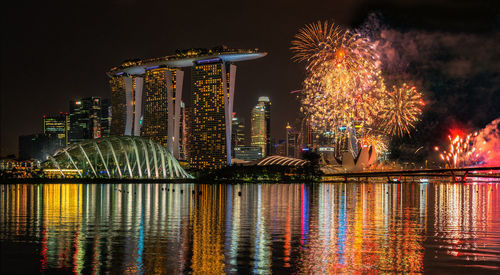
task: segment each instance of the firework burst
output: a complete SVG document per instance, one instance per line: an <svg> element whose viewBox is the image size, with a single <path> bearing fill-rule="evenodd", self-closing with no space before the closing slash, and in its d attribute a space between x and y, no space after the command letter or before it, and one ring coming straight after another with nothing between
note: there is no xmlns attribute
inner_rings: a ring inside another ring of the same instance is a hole
<svg viewBox="0 0 500 275"><path fill-rule="evenodd" d="M302 111L311 116L313 127L324 130L337 128L343 126L348 126L354 121L362 121L367 124L371 124L380 111L375 101L382 96L385 89L382 79L377 55L368 41L357 35L327 22L318 22L302 28L292 42L292 48L295 52L294 60L306 62L308 74L303 84L303 88L301 97Z"/></svg>
<svg viewBox="0 0 500 275"><path fill-rule="evenodd" d="M358 69L362 67L378 66L380 62L378 62L378 55L373 46L369 41L358 34L349 31L327 21L323 22L319 21L318 22L307 25L298 32L295 36L291 48L295 53L293 59L298 62L307 62L307 70L315 70L317 66L322 65L326 60L332 67L342 67L350 69Z"/></svg>
<svg viewBox="0 0 500 275"><path fill-rule="evenodd" d="M402 136L405 134L409 134L411 129L413 129L422 112L422 108L425 104L420 93L416 89L416 88L405 83L400 87L393 86L392 91L387 92L388 97L383 105L384 107L382 113L380 114L383 121L382 126L392 135Z"/></svg>

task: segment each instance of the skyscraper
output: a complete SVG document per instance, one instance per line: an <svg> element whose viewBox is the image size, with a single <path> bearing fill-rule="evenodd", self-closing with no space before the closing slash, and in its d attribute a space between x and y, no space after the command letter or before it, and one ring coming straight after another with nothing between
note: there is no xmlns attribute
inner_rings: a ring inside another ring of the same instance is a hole
<svg viewBox="0 0 500 275"><path fill-rule="evenodd" d="M42 121L42 126L44 135L45 134L54 136L57 140L57 145L60 147L66 147L69 143L70 118L69 113L61 113L57 115L43 116Z"/></svg>
<svg viewBox="0 0 500 275"><path fill-rule="evenodd" d="M244 118L236 117L236 113L233 113L232 124L232 132L231 141L232 155L234 158L235 154L235 148L238 146L242 146L246 145L245 142L245 120Z"/></svg>
<svg viewBox="0 0 500 275"><path fill-rule="evenodd" d="M217 47L210 49L199 49L177 50L175 55L142 60L129 60L117 67L112 68L108 73L112 92L112 111L113 115L111 131L112 135L137 135L141 134L164 142L166 137L168 150L177 158L189 156L191 167L202 169L207 168L218 168L231 163L231 138L233 99L236 68L234 62L259 58L267 55L256 50L245 50L229 49L225 47ZM192 67L192 107L189 116L189 126L184 121L184 113L181 107L183 74L181 68ZM181 138L181 128L183 133L190 131L189 146L186 138ZM142 132L140 122L143 116Z"/></svg>
<svg viewBox="0 0 500 275"><path fill-rule="evenodd" d="M194 168L201 169L210 168L215 169L220 168L231 163L231 127L232 123L230 113L232 116L232 92L228 84L227 77L234 81L234 76L236 72L236 66L223 62L219 59L211 61L201 61L192 68L192 94L193 107L191 137L192 153L190 157L190 163Z"/></svg>
<svg viewBox="0 0 500 275"><path fill-rule="evenodd" d="M69 102L70 108L70 131L69 138L70 144L77 143L87 139L92 139L101 137L101 130L100 126L101 114L101 99L98 97L90 97L72 101Z"/></svg>
<svg viewBox="0 0 500 275"><path fill-rule="evenodd" d="M251 146L260 146L262 149L263 157L267 156L271 151L270 128L270 117L271 103L268 97L264 96L260 96L258 100L258 104L252 109L251 116Z"/></svg>

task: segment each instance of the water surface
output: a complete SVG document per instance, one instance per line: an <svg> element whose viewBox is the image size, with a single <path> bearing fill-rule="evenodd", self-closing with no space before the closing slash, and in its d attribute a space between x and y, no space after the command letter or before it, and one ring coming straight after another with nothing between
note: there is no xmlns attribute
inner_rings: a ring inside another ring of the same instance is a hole
<svg viewBox="0 0 500 275"><path fill-rule="evenodd" d="M209 274L232 273L344 273L390 272L477 273L500 273L500 183L461 184L443 183L420 184L340 183L335 184L249 184L239 185L149 184L32 184L0 185L0 233L1 273L137 273L156 274L201 273Z"/></svg>

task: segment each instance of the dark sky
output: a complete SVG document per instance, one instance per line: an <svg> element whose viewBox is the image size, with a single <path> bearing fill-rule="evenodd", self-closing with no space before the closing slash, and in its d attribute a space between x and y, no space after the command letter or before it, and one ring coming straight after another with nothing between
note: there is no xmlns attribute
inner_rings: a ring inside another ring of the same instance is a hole
<svg viewBox="0 0 500 275"><path fill-rule="evenodd" d="M294 121L298 115L298 104L289 91L300 89L304 74L303 65L291 62L290 42L299 28L308 23L319 20L329 19L348 27L355 27L364 21L368 14L374 11L380 12L389 26L401 30L419 30L452 33L488 34L497 32L499 18L497 1L408 0L402 1L231 1L74 1L10 1L15 3L2 9L1 70L1 125L0 155L17 153L17 136L41 132L41 115L68 111L68 100L91 96L111 97L105 71L126 59L159 57L171 54L177 49L211 47L223 44L231 48L258 48L269 53L262 59L238 63L234 111L248 119L250 111L259 96L266 95L270 97L273 105L272 114L272 137L283 138L285 121ZM187 81L184 89L191 89ZM499 113L487 116L486 120Z"/></svg>

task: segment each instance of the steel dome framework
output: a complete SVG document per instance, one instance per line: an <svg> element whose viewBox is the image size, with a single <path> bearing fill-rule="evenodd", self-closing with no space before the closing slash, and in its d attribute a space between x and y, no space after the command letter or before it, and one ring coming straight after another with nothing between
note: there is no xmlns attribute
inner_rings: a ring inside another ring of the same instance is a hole
<svg viewBox="0 0 500 275"><path fill-rule="evenodd" d="M76 171L80 177L99 178L138 178L161 179L184 178L192 178L179 164L178 162L165 147L147 138L131 136L120 136L118 137L111 137L89 140L64 148L42 164L42 169L55 169L64 177L68 176L63 172L69 170Z"/></svg>

